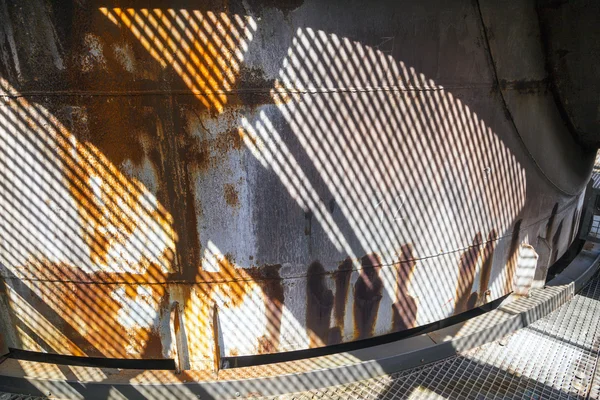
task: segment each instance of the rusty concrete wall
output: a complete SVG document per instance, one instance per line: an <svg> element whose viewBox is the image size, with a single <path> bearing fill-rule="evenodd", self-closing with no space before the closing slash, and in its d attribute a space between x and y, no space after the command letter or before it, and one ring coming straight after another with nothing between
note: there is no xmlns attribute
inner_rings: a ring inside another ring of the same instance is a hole
<svg viewBox="0 0 600 400"><path fill-rule="evenodd" d="M594 155L574 142L549 93L534 2L519 2L519 18L497 2L393 1L369 5L361 2L220 2L88 1L67 3L38 0L23 3L0 1L0 346L78 355L138 358L176 358L183 368L214 369L220 357L282 352L362 339L423 325L473 308L511 292L519 277L532 277L520 249L536 250L539 268L546 268L566 250L574 236Z"/></svg>

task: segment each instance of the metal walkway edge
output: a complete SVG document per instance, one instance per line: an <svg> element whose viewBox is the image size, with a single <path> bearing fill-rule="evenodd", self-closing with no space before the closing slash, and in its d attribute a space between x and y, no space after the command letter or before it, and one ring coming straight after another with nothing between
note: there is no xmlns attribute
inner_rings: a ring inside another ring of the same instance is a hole
<svg viewBox="0 0 600 400"><path fill-rule="evenodd" d="M113 395L125 397L162 399L173 398L205 398L259 397L291 399L330 398L380 399L403 398L441 398L458 399L521 398L536 399L557 398L600 399L600 378L596 370L600 340L600 278L596 274L600 258L600 244L587 243L582 251L561 274L552 280L545 288L532 290L528 298L520 298L485 314L437 331L396 342L364 349L305 360L304 371L267 377L176 383L164 375L160 382L151 384L128 383L115 376L102 382L87 382L45 379L11 374L8 364L17 360L7 360L0 368L0 390L16 393L28 394L27 388L36 388L43 394L50 392L58 398L106 398ZM27 399L31 398L0 393L0 400ZM276 364L267 368L283 368Z"/></svg>
<svg viewBox="0 0 600 400"><path fill-rule="evenodd" d="M600 399L600 369L598 365L600 338L600 276L596 275L578 295L555 311L528 326L501 339L438 362L406 371L345 385L307 392L280 396L279 399L315 399L319 398L362 399L595 399Z"/></svg>

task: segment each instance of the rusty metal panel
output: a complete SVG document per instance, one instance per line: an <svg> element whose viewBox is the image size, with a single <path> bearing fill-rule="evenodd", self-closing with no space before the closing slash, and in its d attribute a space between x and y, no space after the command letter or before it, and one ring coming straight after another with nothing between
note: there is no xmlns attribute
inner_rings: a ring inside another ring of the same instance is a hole
<svg viewBox="0 0 600 400"><path fill-rule="evenodd" d="M266 4L189 4L152 8L135 1L61 4L41 0L23 5L1 2L2 40L0 44L0 292L0 345L32 350L91 356L176 359L181 369L216 369L220 358L304 349L363 339L424 325L476 307L510 293L521 268L518 248L537 245L539 237L549 244L551 262L561 255L572 241L582 204L581 187L569 194L549 182L525 145L498 88L478 11L470 2L372 5ZM560 168L587 169L587 158L561 160ZM375 23L355 20L358 15L369 15ZM28 36L23 26L36 26Z"/></svg>

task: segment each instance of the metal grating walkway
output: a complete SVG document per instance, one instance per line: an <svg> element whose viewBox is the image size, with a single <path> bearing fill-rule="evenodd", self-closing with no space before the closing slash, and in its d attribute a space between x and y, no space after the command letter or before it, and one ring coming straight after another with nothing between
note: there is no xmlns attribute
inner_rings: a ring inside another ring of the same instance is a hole
<svg viewBox="0 0 600 400"><path fill-rule="evenodd" d="M0 392L0 400L39 400L48 399L45 397L41 397L24 395L20 395Z"/></svg>
<svg viewBox="0 0 600 400"><path fill-rule="evenodd" d="M549 315L522 329L502 339L447 359L410 370L350 384L301 393L288 394L276 397L281 400L300 399L547 399L591 399L600 400L600 368L597 368L600 342L600 276L596 275L577 296ZM32 400L41 398L0 393L0 400Z"/></svg>
<svg viewBox="0 0 600 400"><path fill-rule="evenodd" d="M290 394L277 397L281 399L487 399L600 399L600 371L597 367L600 339L600 278L598 274L575 298L544 318L502 339L447 359L418 368L382 377L309 392Z"/></svg>

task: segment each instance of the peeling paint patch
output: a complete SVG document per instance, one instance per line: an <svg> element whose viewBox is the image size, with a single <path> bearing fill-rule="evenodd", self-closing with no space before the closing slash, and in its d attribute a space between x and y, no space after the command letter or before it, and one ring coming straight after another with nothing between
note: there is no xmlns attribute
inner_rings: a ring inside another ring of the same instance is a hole
<svg viewBox="0 0 600 400"><path fill-rule="evenodd" d="M329 344L337 344L343 341L344 326L345 322L346 305L348 301L348 297L350 285L350 280L353 270L353 264L352 259L348 258L339 265L337 270L334 273L335 286L334 309L334 325L330 331L328 340Z"/></svg>
<svg viewBox="0 0 600 400"><path fill-rule="evenodd" d="M81 56L79 63L82 71L85 72L89 72L97 68L102 69L106 69L107 66L104 54L104 46L99 37L93 34L89 33L84 36L84 46L87 52Z"/></svg>
<svg viewBox="0 0 600 400"><path fill-rule="evenodd" d="M113 51L116 59L119 63L126 71L130 73L134 73L136 69L136 59L130 44L126 42L122 43L115 43L113 46Z"/></svg>
<svg viewBox="0 0 600 400"><path fill-rule="evenodd" d="M232 207L237 207L239 206L239 202L238 193L234 185L232 184L226 184L224 187L224 197L227 204Z"/></svg>

